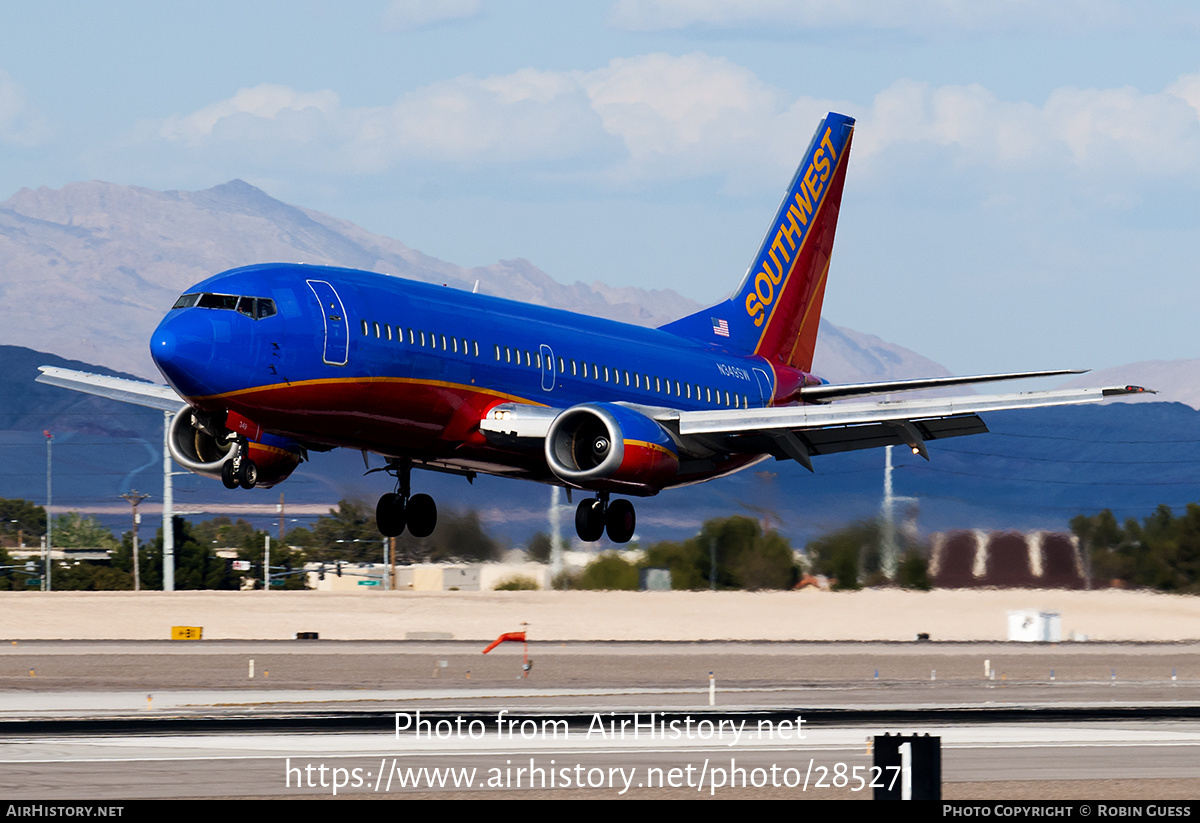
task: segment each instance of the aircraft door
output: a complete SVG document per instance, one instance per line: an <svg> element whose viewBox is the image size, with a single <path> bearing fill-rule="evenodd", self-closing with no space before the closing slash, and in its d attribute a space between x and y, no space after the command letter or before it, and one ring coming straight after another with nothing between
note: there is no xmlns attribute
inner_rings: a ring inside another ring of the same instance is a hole
<svg viewBox="0 0 1200 823"><path fill-rule="evenodd" d="M760 396L763 406L769 406L773 396L773 392L770 377L762 370L754 367L753 371L758 387Z"/></svg>
<svg viewBox="0 0 1200 823"><path fill-rule="evenodd" d="M323 362L330 365L343 366L348 363L348 348L349 338L344 306L340 297L329 282L318 280L306 281L321 306L324 325L324 339Z"/></svg>
<svg viewBox="0 0 1200 823"><path fill-rule="evenodd" d="M541 377L541 386L543 390L549 392L554 388L556 371L555 373L554 355L552 349L546 344L540 345L540 353L542 362Z"/></svg>

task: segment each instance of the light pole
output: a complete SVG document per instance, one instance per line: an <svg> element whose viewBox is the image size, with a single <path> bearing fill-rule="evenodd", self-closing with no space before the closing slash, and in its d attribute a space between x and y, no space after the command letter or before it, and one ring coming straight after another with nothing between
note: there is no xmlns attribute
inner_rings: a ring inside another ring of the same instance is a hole
<svg viewBox="0 0 1200 823"><path fill-rule="evenodd" d="M169 445L170 430L173 416L171 412L164 410L163 467L163 508L162 512L163 524L163 591L174 591L174 546L173 523L173 486Z"/></svg>
<svg viewBox="0 0 1200 823"><path fill-rule="evenodd" d="M150 495L138 493L135 489L130 492L120 496L125 499L131 504L132 512L132 551L134 582L134 591L140 591L140 575L138 529L140 522L140 515L137 510L141 501L150 497Z"/></svg>
<svg viewBox="0 0 1200 823"><path fill-rule="evenodd" d="M44 564L43 591L52 591L51 574L52 524L52 450L53 435L48 430L44 430L47 446L47 467L46 539L43 560Z"/></svg>

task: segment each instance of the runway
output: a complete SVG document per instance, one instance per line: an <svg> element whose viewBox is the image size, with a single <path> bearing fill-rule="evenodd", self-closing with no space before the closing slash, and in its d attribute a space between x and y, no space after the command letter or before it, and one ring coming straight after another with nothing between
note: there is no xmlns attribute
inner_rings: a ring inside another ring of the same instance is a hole
<svg viewBox="0 0 1200 823"><path fill-rule="evenodd" d="M0 791L12 798L269 797L398 796L828 798L870 798L870 738L879 733L930 733L943 738L943 797L986 799L1186 799L1200 796L1200 644L812 643L534 643L531 677L522 679L519 643L483 656L477 642L203 642L199 644L42 641L1 646ZM413 722L418 710L430 725L424 738L407 727L397 736L397 713ZM545 726L497 729L497 719L550 721ZM708 671L714 672L713 706L709 706ZM617 723L610 735L595 724Z"/></svg>

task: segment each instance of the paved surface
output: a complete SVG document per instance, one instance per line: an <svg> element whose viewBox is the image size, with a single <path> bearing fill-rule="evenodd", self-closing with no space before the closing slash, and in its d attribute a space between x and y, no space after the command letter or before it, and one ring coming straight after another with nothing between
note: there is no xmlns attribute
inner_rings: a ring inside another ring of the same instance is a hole
<svg viewBox="0 0 1200 823"><path fill-rule="evenodd" d="M250 734L203 729L184 735L127 733L7 732L0 743L0 792L9 797L58 798L333 796L333 782L342 782L338 796L430 796L429 779L448 781L433 796L584 797L866 798L870 793L854 776L869 775L868 737L885 732L922 732L942 736L944 793L947 798L1029 798L1158 799L1200 797L1200 720L1137 720L1139 709L1182 713L1200 706L1200 644L1188 644L822 643L531 643L532 677L521 679L521 645L509 643L484 657L477 642L19 642L0 646L0 725L21 718L200 718L361 711L378 723L378 731ZM663 712L693 717L695 737L634 739L575 728L568 739L553 739L543 732L497 738L492 727L500 713L594 714L603 723L614 712ZM919 719L948 706L1036 709L1073 706L1132 709L1133 720L930 724ZM809 719L803 740L792 731L736 738L698 734L708 708L708 671L716 673L716 710L756 723L749 710L788 709ZM413 717L418 709L485 723L487 734L425 739L395 735L396 712ZM834 721L838 708L915 710L904 724ZM984 661L996 671L995 679L984 679ZM453 787L470 773L473 788Z"/></svg>

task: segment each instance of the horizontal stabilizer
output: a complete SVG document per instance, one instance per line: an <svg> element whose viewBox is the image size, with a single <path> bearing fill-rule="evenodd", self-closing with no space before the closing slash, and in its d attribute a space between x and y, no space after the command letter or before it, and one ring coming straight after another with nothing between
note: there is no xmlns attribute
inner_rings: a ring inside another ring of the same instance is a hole
<svg viewBox="0 0 1200 823"><path fill-rule="evenodd" d="M168 386L41 365L36 382L51 385L95 395L118 401L172 412L176 412L185 405L184 401Z"/></svg>

